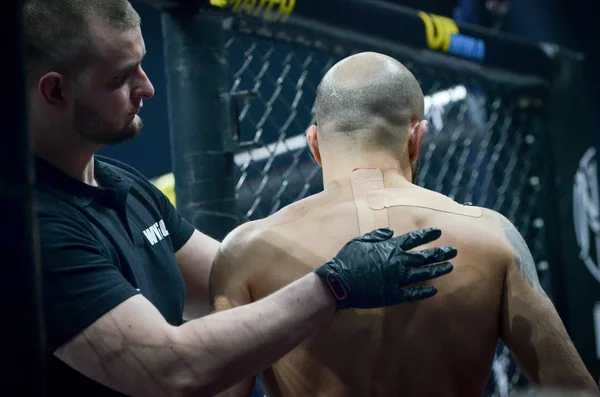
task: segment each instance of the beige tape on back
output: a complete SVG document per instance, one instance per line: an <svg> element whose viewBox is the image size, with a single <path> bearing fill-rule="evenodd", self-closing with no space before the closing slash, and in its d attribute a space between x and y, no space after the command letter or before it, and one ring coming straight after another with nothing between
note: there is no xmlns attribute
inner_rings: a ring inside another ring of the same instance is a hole
<svg viewBox="0 0 600 397"><path fill-rule="evenodd" d="M389 188L377 188L369 190L367 194L370 208L375 211L379 211L385 209L396 206L405 206L425 208L437 211L472 217L478 218L482 216L482 210L477 207L466 206L455 202L449 205L448 200L444 197L440 197L440 201L439 205L430 201L426 204L421 202L422 199L417 196L407 194L407 189Z"/></svg>
<svg viewBox="0 0 600 397"><path fill-rule="evenodd" d="M478 218L482 216L482 210L477 207L466 206L455 202L449 203L448 198L439 194L439 204L433 195L432 200L428 199L426 204L422 202L422 198L417 195L410 194L409 190L405 188L384 188L383 173L378 169L356 169L351 173L351 178L354 202L356 207L359 229L362 235L378 228L389 227L388 213L387 208L398 206L418 207L448 213Z"/></svg>
<svg viewBox="0 0 600 397"><path fill-rule="evenodd" d="M378 169L356 169L351 174L352 189L354 201L356 208L360 234L363 235L376 229L389 226L388 219L387 207L383 206L377 209L373 209L370 204L369 195L370 191L384 191L383 177L382 172Z"/></svg>

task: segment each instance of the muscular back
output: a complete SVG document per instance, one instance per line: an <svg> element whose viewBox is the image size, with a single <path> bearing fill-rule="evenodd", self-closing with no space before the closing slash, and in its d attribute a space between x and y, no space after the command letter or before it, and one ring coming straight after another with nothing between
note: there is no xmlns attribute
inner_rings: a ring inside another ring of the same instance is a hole
<svg viewBox="0 0 600 397"><path fill-rule="evenodd" d="M458 256L453 260L454 272L429 282L437 287L439 294L427 300L376 310L350 310L337 313L330 323L268 369L263 372L263 383L269 396L452 396L481 396L489 373L497 340L506 332L510 334L511 325L502 324L502 315L508 310L504 295L507 270L515 262L516 252L509 233L503 226L503 218L494 212L483 210L477 217L457 213L461 206L444 196L412 185L405 185L394 190L396 194L410 196L418 205L393 206L387 209L388 224L398 235L417 229L432 227L442 229L442 237L430 246L451 245L458 249ZM246 225L224 242L225 249L215 262L211 286L217 311L261 299L314 269L334 256L347 241L365 232L359 229L359 217L351 186L348 182L293 204L267 219ZM541 289L528 281L533 294L540 294ZM250 386L249 382L229 394L237 393ZM516 277L526 279L521 271Z"/></svg>

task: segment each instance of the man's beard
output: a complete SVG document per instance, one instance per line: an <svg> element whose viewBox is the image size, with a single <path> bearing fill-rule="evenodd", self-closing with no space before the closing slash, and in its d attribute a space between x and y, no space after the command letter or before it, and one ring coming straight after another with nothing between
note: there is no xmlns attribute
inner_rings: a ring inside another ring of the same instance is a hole
<svg viewBox="0 0 600 397"><path fill-rule="evenodd" d="M412 182L413 184L417 184L418 175L420 168L420 159L418 156L416 160L411 166Z"/></svg>
<svg viewBox="0 0 600 397"><path fill-rule="evenodd" d="M117 129L97 112L93 109L85 105L79 101L75 101L74 108L74 127L79 134L94 143L102 145L116 145L130 140L137 136L143 127L143 122L139 117L134 119L127 125L121 129Z"/></svg>

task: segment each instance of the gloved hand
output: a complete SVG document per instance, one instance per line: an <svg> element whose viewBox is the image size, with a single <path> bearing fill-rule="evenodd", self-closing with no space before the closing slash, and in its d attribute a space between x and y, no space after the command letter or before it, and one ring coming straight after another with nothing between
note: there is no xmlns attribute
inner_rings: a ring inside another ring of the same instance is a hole
<svg viewBox="0 0 600 397"><path fill-rule="evenodd" d="M417 251L406 252L411 249L438 239L441 235L440 229L425 229L415 231L393 238L393 230L384 227L354 239L345 245L333 259L315 270L332 291L337 301L337 309L358 308L378 308L427 298L437 294L437 289L433 286L404 288L408 285L439 277L452 271L453 264L446 262L457 255L457 249L448 246Z"/></svg>

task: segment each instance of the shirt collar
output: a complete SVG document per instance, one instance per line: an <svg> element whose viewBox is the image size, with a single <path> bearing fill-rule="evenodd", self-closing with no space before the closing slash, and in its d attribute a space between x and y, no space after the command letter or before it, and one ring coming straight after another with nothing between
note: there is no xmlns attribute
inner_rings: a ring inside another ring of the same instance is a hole
<svg viewBox="0 0 600 397"><path fill-rule="evenodd" d="M83 207L87 206L94 201L110 207L124 206L131 184L129 180L124 178L119 175L108 165L94 158L94 176L102 187L97 187L86 184L68 175L50 163L38 157L35 157L36 180L36 184L42 187L49 188L73 203Z"/></svg>

